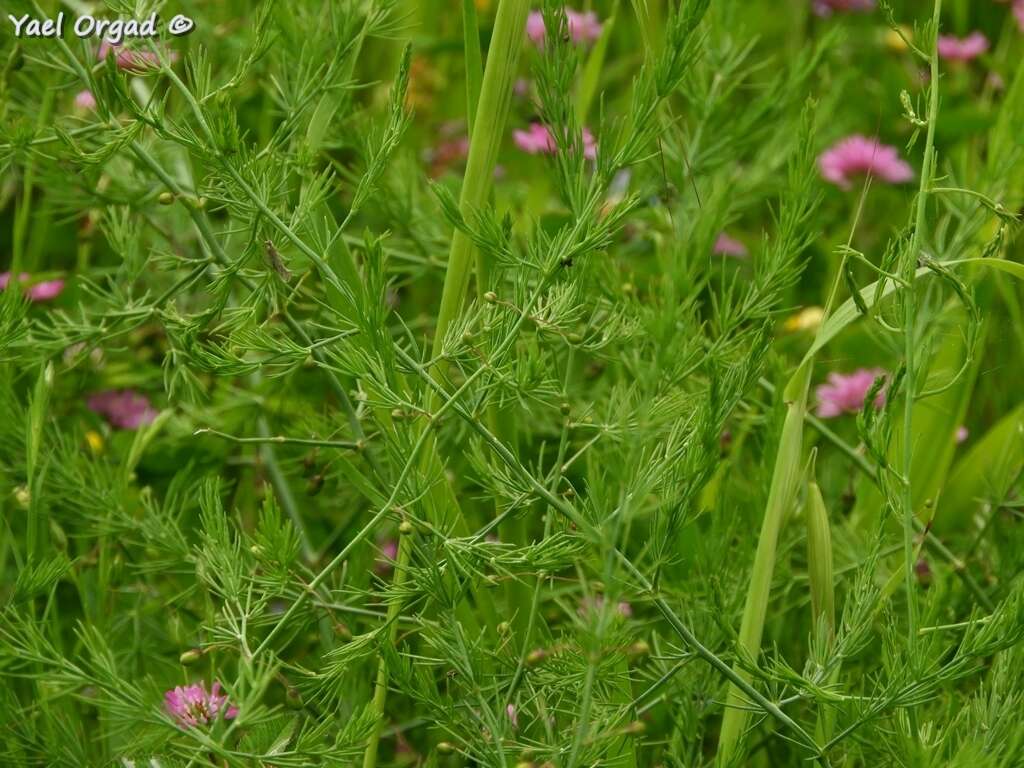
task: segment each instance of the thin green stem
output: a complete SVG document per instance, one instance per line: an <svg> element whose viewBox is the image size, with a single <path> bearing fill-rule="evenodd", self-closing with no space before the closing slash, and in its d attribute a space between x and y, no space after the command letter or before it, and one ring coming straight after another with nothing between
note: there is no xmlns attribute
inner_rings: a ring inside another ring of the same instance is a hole
<svg viewBox="0 0 1024 768"><path fill-rule="evenodd" d="M903 416L903 477L902 492L905 582L907 595L908 645L911 650L917 646L916 594L914 580L914 555L915 517L912 491L913 487L912 468L914 432L913 417L916 381L916 335L917 311L916 290L912 288L904 293L904 357L906 389ZM932 23L934 27L930 60L929 104L926 134L914 230L908 250L903 259L903 276L912 285L922 246L924 229L926 225L928 197L935 165L934 140L939 108L939 75L937 41L942 5L942 0L934 0Z"/></svg>
<svg viewBox="0 0 1024 768"><path fill-rule="evenodd" d="M194 431L192 435L210 434L232 442L243 444L286 444L354 450L361 450L364 446L358 442L329 440L295 438L278 435L263 434L257 437L241 437L233 435L211 428L199 428Z"/></svg>
<svg viewBox="0 0 1024 768"><path fill-rule="evenodd" d="M376 717L372 732L368 738L363 760L363 768L375 768L376 764L388 690L388 671L386 659L382 654L379 659L372 703L372 709ZM400 589L406 580L410 558L410 541L411 536L403 533L399 541L393 581L394 587ZM394 600L388 605L386 621L388 625L386 642L392 646L396 646L398 637L399 621L403 606L402 601Z"/></svg>

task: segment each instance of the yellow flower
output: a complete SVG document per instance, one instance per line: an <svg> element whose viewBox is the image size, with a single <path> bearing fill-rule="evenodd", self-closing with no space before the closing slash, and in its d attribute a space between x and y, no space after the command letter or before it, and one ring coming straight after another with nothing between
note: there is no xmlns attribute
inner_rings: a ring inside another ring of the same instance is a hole
<svg viewBox="0 0 1024 768"><path fill-rule="evenodd" d="M813 330L819 326L824 316L824 312L822 308L817 306L810 306L790 317L785 321L783 326L785 331L789 332L793 332Z"/></svg>
<svg viewBox="0 0 1024 768"><path fill-rule="evenodd" d="M103 451L104 443L102 436L97 432L93 430L88 430L85 435L85 439L88 446L93 455L98 455Z"/></svg>
<svg viewBox="0 0 1024 768"><path fill-rule="evenodd" d="M908 49L907 41L913 41L913 30L905 25L898 25L899 32L891 28L887 28L883 35L883 41L885 46L891 51L897 53L902 53Z"/></svg>

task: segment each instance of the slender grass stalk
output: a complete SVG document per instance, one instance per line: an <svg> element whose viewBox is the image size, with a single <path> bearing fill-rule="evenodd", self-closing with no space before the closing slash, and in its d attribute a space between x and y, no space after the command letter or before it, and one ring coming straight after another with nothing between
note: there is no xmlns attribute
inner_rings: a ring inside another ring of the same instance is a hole
<svg viewBox="0 0 1024 768"><path fill-rule="evenodd" d="M831 647L835 632L835 603L833 558L829 516L820 488L814 476L814 458L812 458L804 508L807 528L807 557L811 602L812 630L819 652L827 652ZM820 703L819 707L818 720L815 733L818 743L826 743L831 737L834 728L835 712L827 703ZM829 675L829 682L833 683L838 679L839 669L838 663Z"/></svg>
<svg viewBox="0 0 1024 768"><path fill-rule="evenodd" d="M807 527L808 568L812 613L815 625L823 624L829 637L835 632L835 605L833 575L833 561L829 517L820 488L812 474L807 485L807 497L805 508Z"/></svg>
<svg viewBox="0 0 1024 768"><path fill-rule="evenodd" d="M26 462L26 488L28 495L28 519L26 549L30 560L37 558L42 550L45 534L44 505L40 503L38 491L40 472L39 459L49 412L49 403L54 381L54 368L52 363L47 363L40 368L33 393L30 408L25 450Z"/></svg>
<svg viewBox="0 0 1024 768"><path fill-rule="evenodd" d="M787 408L754 562L738 639L738 646L754 660L759 652L774 568L776 547L781 527L795 498L803 465L801 456L803 427L807 409L807 399L813 364L808 360L803 363L789 382L784 393ZM719 766L730 766L736 758L749 718L747 695L739 686L731 685L719 738L717 761ZM751 675L741 668L736 668L735 673L749 684Z"/></svg>
<svg viewBox="0 0 1024 768"><path fill-rule="evenodd" d="M472 136L482 86L483 74L482 54L480 44L480 35L475 0L463 0L462 9L464 48L464 61L466 73L467 119L468 133Z"/></svg>
<svg viewBox="0 0 1024 768"><path fill-rule="evenodd" d="M600 83L600 79L603 72L608 48L619 11L620 0L615 0L612 6L612 10L604 21L601 34L588 56L581 75L576 100L576 118L579 125L585 125Z"/></svg>
<svg viewBox="0 0 1024 768"><path fill-rule="evenodd" d="M480 91L480 96L472 131L465 175L459 201L461 211L466 216L486 203L491 186L499 148L503 139L524 33L529 4L526 0L500 0ZM440 355L448 328L461 312L470 279L475 248L469 236L457 230L453 236L436 325L433 352L435 358ZM487 289L488 265L477 259L477 292L482 295Z"/></svg>

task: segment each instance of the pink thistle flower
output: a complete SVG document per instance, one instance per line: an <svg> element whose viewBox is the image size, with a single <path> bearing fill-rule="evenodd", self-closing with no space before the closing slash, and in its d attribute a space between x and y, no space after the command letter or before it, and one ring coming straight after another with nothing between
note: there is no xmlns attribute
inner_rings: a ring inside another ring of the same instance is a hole
<svg viewBox="0 0 1024 768"><path fill-rule="evenodd" d="M903 183L913 179L913 171L910 165L899 157L897 149L861 135L856 134L843 139L821 154L818 159L819 169L823 178L843 189L849 189L851 185L850 176L868 174L889 183Z"/></svg>
<svg viewBox="0 0 1024 768"><path fill-rule="evenodd" d="M843 13L852 12L865 12L873 10L875 6L875 0L814 0L812 8L815 14L821 17L826 17L835 12Z"/></svg>
<svg viewBox="0 0 1024 768"><path fill-rule="evenodd" d="M602 30L602 25L595 12L590 11L582 13L569 8L564 9L567 20L568 32L573 43L578 44L596 41L600 37ZM528 16L526 26L526 33L530 40L539 48L543 47L546 30L542 11L532 11Z"/></svg>
<svg viewBox="0 0 1024 768"><path fill-rule="evenodd" d="M944 35L939 36L937 42L937 49L940 57L949 61L964 62L974 59L987 51L989 47L989 42L986 36L978 31L976 31L964 38L958 38L954 36Z"/></svg>
<svg viewBox="0 0 1024 768"><path fill-rule="evenodd" d="M533 122L527 130L513 130L513 140L517 147L528 154L553 154L557 152L557 146L553 135L548 127L542 124ZM587 128L582 128L582 135L583 154L586 159L592 160L596 158L597 147L593 136Z"/></svg>
<svg viewBox="0 0 1024 768"><path fill-rule="evenodd" d="M713 253L717 255L731 256L740 258L748 256L748 249L742 242L726 233L722 231L717 237L713 247Z"/></svg>
<svg viewBox="0 0 1024 768"><path fill-rule="evenodd" d="M850 374L830 373L827 378L827 383L818 386L815 393L818 404L816 415L820 418L832 418L842 414L859 412L863 406L866 397L876 378L887 375L883 369L859 369ZM885 393L884 388L877 396L874 402L876 409L885 404Z"/></svg>
<svg viewBox="0 0 1024 768"><path fill-rule="evenodd" d="M143 395L132 390L108 390L92 394L87 400L87 407L92 411L102 416L116 429L133 430L153 422L158 413L151 405L148 399Z"/></svg>
<svg viewBox="0 0 1024 768"><path fill-rule="evenodd" d="M25 289L26 296L33 302L48 301L58 297L65 287L65 281L61 279L47 281L43 281L30 286ZM11 279L11 272L0 273L0 290L6 289ZM22 272L18 276L18 283L26 283L32 278L28 273Z"/></svg>
<svg viewBox="0 0 1024 768"><path fill-rule="evenodd" d="M208 725L215 721L222 712L224 719L234 719L238 713L237 707L231 706L228 701L227 696L220 693L220 683L215 681L208 693L204 683L176 687L166 692L164 698L165 708L168 714L177 721L178 725L183 728L192 728L203 725Z"/></svg>
<svg viewBox="0 0 1024 768"><path fill-rule="evenodd" d="M76 94L74 101L76 108L83 110L90 110L95 109L97 104L94 95L87 89Z"/></svg>

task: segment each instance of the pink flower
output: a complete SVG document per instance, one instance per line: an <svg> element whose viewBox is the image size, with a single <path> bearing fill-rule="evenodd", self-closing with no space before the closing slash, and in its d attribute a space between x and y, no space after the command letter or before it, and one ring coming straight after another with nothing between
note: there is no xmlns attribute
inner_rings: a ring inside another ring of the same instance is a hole
<svg viewBox="0 0 1024 768"><path fill-rule="evenodd" d="M985 35L980 32L976 31L964 38L958 38L954 36L942 35L937 38L937 49L940 57L952 61L965 62L973 59L987 51L989 47L989 42Z"/></svg>
<svg viewBox="0 0 1024 768"><path fill-rule="evenodd" d="M176 687L165 693L165 708L168 714L172 716L181 728L190 728L209 724L215 721L222 711L224 719L233 719L238 715L238 708L229 705L227 696L220 693L220 683L215 681L208 693L204 683Z"/></svg>
<svg viewBox="0 0 1024 768"><path fill-rule="evenodd" d="M568 31L573 43L577 44L596 41L600 36L602 29L602 25L595 13L591 11L583 13L568 8L564 9L567 20ZM542 47L545 39L546 30L542 11L533 11L528 15L526 27L527 36L538 47Z"/></svg>
<svg viewBox="0 0 1024 768"><path fill-rule="evenodd" d="M1024 31L1024 0L1015 0L1012 9L1014 15L1021 30Z"/></svg>
<svg viewBox="0 0 1024 768"><path fill-rule="evenodd" d="M813 5L813 9L815 14L822 17L830 16L833 12L857 12L874 10L875 4L875 0L814 0Z"/></svg>
<svg viewBox="0 0 1024 768"><path fill-rule="evenodd" d="M390 572L397 557L398 551L398 544L396 539L388 539L380 544L381 556L376 561L374 565L374 571L379 575L383 575Z"/></svg>
<svg viewBox="0 0 1024 768"><path fill-rule="evenodd" d="M860 411L867 395L876 378L887 374L883 369L860 369L849 374L830 373L827 378L827 383L816 387L816 397L818 404L816 415L821 418L833 418L846 412L855 413ZM874 404L877 409L885 403L885 392L883 388L876 398Z"/></svg>
<svg viewBox="0 0 1024 768"><path fill-rule="evenodd" d="M967 427L961 424L957 429L955 435L955 442L958 446L963 443L968 439L969 435L969 431Z"/></svg>
<svg viewBox="0 0 1024 768"><path fill-rule="evenodd" d="M82 110L91 110L96 108L96 100L90 90L82 90L75 96L74 103L76 107Z"/></svg>
<svg viewBox="0 0 1024 768"><path fill-rule="evenodd" d="M717 255L721 255L737 257L744 257L748 255L748 249L742 242L722 231L717 237L713 247L713 253Z"/></svg>
<svg viewBox="0 0 1024 768"><path fill-rule="evenodd" d="M28 288L26 293L32 301L45 301L53 299L60 295L64 288L65 282L60 279L55 280L45 281L36 284Z"/></svg>
<svg viewBox="0 0 1024 768"><path fill-rule="evenodd" d="M588 615L591 611L599 611L604 609L605 603L605 599L603 595L599 595L595 598L587 598L582 601L578 610L579 614L584 617ZM616 604L616 610L619 615L624 618L632 618L633 612L631 604L625 601L621 601Z"/></svg>
<svg viewBox="0 0 1024 768"><path fill-rule="evenodd" d="M157 415L156 411L145 396L132 390L108 390L92 394L87 400L87 407L94 412L104 417L113 426L118 429L133 430L153 422Z"/></svg>
<svg viewBox="0 0 1024 768"><path fill-rule="evenodd" d="M824 179L846 190L851 186L850 177L861 174L868 174L890 183L902 183L913 179L913 171L910 165L899 157L897 149L861 135L856 134L843 139L821 154L818 159L819 169Z"/></svg>
<svg viewBox="0 0 1024 768"><path fill-rule="evenodd" d="M510 703L506 707L506 714L512 725L514 729L518 727L517 712L515 706Z"/></svg>
<svg viewBox="0 0 1024 768"><path fill-rule="evenodd" d="M98 51L98 59L103 61L111 50L116 50L116 60L118 68L124 71L136 73L158 68L160 64L160 60L157 54L150 50L138 51L126 49L119 45L115 46L105 40L101 44ZM172 50L169 54L169 58L172 63L177 60L177 53Z"/></svg>
<svg viewBox="0 0 1024 768"><path fill-rule="evenodd" d="M28 298L34 302L47 301L56 298L64 290L65 280L58 279L49 281L42 281L26 288L25 293ZM11 272L0 273L0 290L5 289L11 280ZM28 273L23 272L18 275L18 283L24 283L32 279Z"/></svg>
<svg viewBox="0 0 1024 768"><path fill-rule="evenodd" d="M555 139L549 128L542 124L533 122L527 130L513 130L513 139L517 147L528 154L554 154L557 150ZM582 134L583 154L586 159L595 160L597 151L596 143L592 134L587 128L582 128Z"/></svg>
<svg viewBox="0 0 1024 768"><path fill-rule="evenodd" d="M430 176L439 177L454 164L468 157L469 139L466 135L441 141L428 154L428 158L431 164Z"/></svg>

